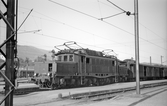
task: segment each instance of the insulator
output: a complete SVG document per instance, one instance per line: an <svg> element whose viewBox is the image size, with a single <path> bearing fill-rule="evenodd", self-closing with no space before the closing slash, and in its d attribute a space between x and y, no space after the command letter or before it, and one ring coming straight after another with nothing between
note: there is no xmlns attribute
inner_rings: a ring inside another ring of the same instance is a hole
<svg viewBox="0 0 167 106"><path fill-rule="evenodd" d="M126 15L130 16L131 14L132 13L128 11L127 10Z"/></svg>

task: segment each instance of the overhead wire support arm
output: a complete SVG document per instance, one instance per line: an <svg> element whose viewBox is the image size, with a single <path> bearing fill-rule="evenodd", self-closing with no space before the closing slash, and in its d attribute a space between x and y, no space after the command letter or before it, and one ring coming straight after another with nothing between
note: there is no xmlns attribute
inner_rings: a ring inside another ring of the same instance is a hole
<svg viewBox="0 0 167 106"><path fill-rule="evenodd" d="M6 19L3 15L3 14L0 9L0 14L6 23L11 29L14 33L3 42L0 46L0 48L4 45L12 38L16 35L16 32L18 31L27 19L32 11L34 10L32 8L31 10L27 16L17 30L17 31L13 31L15 30L13 28Z"/></svg>
<svg viewBox="0 0 167 106"><path fill-rule="evenodd" d="M126 11L118 6L112 2L108 0L107 1L116 7L124 12L126 12Z"/></svg>
<svg viewBox="0 0 167 106"><path fill-rule="evenodd" d="M33 10L32 8L22 23L17 30L18 31L27 19Z"/></svg>
<svg viewBox="0 0 167 106"><path fill-rule="evenodd" d="M121 14L125 13L125 11L117 14L116 14L106 17L98 19L101 20L113 17Z"/></svg>
<svg viewBox="0 0 167 106"><path fill-rule="evenodd" d="M122 13L127 13L125 14L129 16L134 14L131 14L131 12L125 10L118 6L112 2L108 0L107 1L122 11L124 12Z"/></svg>

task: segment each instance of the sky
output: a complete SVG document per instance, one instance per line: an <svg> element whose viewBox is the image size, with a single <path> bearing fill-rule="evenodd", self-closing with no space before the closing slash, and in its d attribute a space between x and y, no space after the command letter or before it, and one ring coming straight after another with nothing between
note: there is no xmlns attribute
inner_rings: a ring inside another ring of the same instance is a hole
<svg viewBox="0 0 167 106"><path fill-rule="evenodd" d="M54 46L63 44L64 42L73 41L77 42L77 44L84 48L87 48L95 50L100 51L107 49L113 49L113 55L117 55L118 58L122 60L131 58L135 59L135 49L134 26L134 15L127 16L126 13L114 16L113 15L123 12L121 9L134 13L134 0L109 0L113 3L122 9L118 8L106 0L19 0L18 15L18 27L22 23L31 10L33 10L25 22L21 27L18 32L18 45L25 45L34 46L41 49L50 50L55 49ZM139 9L139 62L150 62L150 55L153 63L161 64L161 55L162 57L162 61L164 65L167 65L167 4L167 0L140 0L138 5ZM5 40L6 34L5 29L6 27L3 21L4 20L0 20L0 44ZM6 11L2 3L0 3L0 8L2 12ZM113 16L114 17L105 18L109 16ZM99 19L104 18L103 21ZM37 30L41 30L37 32Z"/></svg>

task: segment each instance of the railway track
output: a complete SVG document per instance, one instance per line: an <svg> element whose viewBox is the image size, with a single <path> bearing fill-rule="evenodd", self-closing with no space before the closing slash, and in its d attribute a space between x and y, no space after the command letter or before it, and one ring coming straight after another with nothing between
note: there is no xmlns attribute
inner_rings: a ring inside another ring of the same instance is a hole
<svg viewBox="0 0 167 106"><path fill-rule="evenodd" d="M75 106L73 105L77 106L89 104L96 102L103 101L103 100L116 99L120 97L123 97L125 95L129 95L130 93L134 93L135 87L129 87L127 88L114 90L100 91L94 92L90 92L79 94L78 94L67 96L57 99L57 101L53 100L55 101L50 101L46 103L43 104L46 104L48 103L55 104L58 106ZM167 90L167 87L164 85L167 85L167 82L160 82L162 83L145 84L141 86L141 89L142 91L146 90L146 91L147 92L142 94L146 96L142 98L142 99L137 102L134 103L137 103L144 100L148 98L164 91L165 90ZM150 94L149 97L147 94ZM151 90L149 92L147 90ZM137 97L135 96L134 96L135 98ZM150 93L152 93L151 95Z"/></svg>
<svg viewBox="0 0 167 106"><path fill-rule="evenodd" d="M81 99L85 99L85 98L90 100L90 99L94 101L97 101L105 99L109 99L114 97L121 93L123 93L136 90L136 87L129 87L125 88L110 90L106 90L100 91L90 92L92 91L83 93L70 95L62 98L64 98L64 99L68 98L76 100ZM156 83L148 84L144 84L140 86L140 89L150 88L154 87L167 85L167 84L166 80L165 82Z"/></svg>
<svg viewBox="0 0 167 106"><path fill-rule="evenodd" d="M79 88L69 89L52 90L43 92L39 92L31 93L27 95L16 95L15 98L15 105L18 106L26 106L30 105L37 106L43 105L52 106L54 105L59 106L70 106L77 105L75 106L82 104L86 105L87 104L105 100L116 99L122 96L123 95L131 94L135 92L135 87L132 87L136 84L133 82L129 83L121 83L104 86L92 87ZM143 95L143 91L152 90L156 90L154 89L166 87L167 89L167 80L162 80L164 81L158 81L152 82L154 81L146 82L141 82L141 89ZM35 101L31 98L36 98L36 100ZM26 100L28 99L29 101ZM84 93L81 93L82 92Z"/></svg>
<svg viewBox="0 0 167 106"><path fill-rule="evenodd" d="M115 89L109 90L95 91L91 91L83 93L73 94L74 95L69 94L69 96L62 97L65 98L63 99L68 98L73 99L78 100L76 99L90 98L99 97L100 100L100 97L105 96L106 96L107 99L107 96L105 95L112 95L118 93L132 91L136 89L135 87L126 87L128 88ZM33 92L43 91L47 91L51 89L44 88L34 87L28 87L26 88L20 88L15 90L14 93L16 95L22 95L27 94ZM167 82L162 82L160 83L146 84L140 85L140 87L141 89L153 87L165 85L167 85ZM61 94L59 97L61 98ZM2 91L1 93L3 93ZM109 96L108 98L110 98Z"/></svg>

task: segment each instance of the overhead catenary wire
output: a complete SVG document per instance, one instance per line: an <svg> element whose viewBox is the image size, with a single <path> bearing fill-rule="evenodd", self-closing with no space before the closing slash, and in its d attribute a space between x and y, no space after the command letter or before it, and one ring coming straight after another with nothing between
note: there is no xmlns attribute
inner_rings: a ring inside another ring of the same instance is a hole
<svg viewBox="0 0 167 106"><path fill-rule="evenodd" d="M52 36L47 34L37 33L33 33L41 36L43 36L48 37L61 40L67 42L70 40L58 37ZM81 44L84 45L98 48L103 50L106 49L106 48L92 45L81 42L77 42L77 44ZM129 53L116 50L117 52L127 55L131 56L135 54L131 53ZM147 59L149 58L145 56L141 56L141 58L146 59ZM36 42L35 44L37 44ZM31 43L32 43L32 42L31 41Z"/></svg>
<svg viewBox="0 0 167 106"><path fill-rule="evenodd" d="M80 11L72 8L64 5L51 0L49 0L49 1L61 6L62 6L69 9L84 15L88 16L92 18L96 19L100 20L98 19L101 19L93 16ZM125 30L110 23L106 21L102 20L101 21L110 25L123 31L129 34L134 36L135 35ZM139 37L141 39L145 41L158 47L167 51L167 49L160 46L147 40L143 38ZM110 2L118 8L124 12L128 12L123 9L119 7L110 1L108 0L106 0Z"/></svg>
<svg viewBox="0 0 167 106"><path fill-rule="evenodd" d="M47 16L48 18L50 18L55 21L72 28L79 30L80 31L90 34L90 35L96 36L106 40L111 41L121 45L126 46L128 45L123 44L100 36L98 35L84 30L82 29L75 27L65 23L54 19L54 18L51 18L51 17ZM118 27L118 29L123 30L125 32L126 30L121 29ZM104 21L106 23L112 25L112 24L108 23L108 22ZM126 32L130 34L133 35L132 33L129 32ZM47 37L52 37L52 36L47 36ZM62 38L57 38L62 40ZM117 26L114 26L114 27L117 27ZM65 41L68 41L68 40L65 40ZM130 48L133 48L133 47L130 47ZM46 16L45 14L44 16ZM42 18L40 18L41 20ZM40 13L42 15L41 13ZM39 12L38 12L39 13ZM35 17L35 16L34 16ZM50 20L49 20L50 21ZM129 47L129 46L128 46Z"/></svg>
<svg viewBox="0 0 167 106"><path fill-rule="evenodd" d="M63 25L68 26L69 24L56 20L55 18L46 15L42 13L37 12L38 13L48 18L50 18L45 20L49 20L49 21L55 21L60 23L63 24ZM77 28L78 31L80 28L71 25L69 27L72 26L74 29ZM92 35L97 36L90 32L87 31L86 32L91 33ZM133 33L130 33L130 35L133 35ZM103 20L103 22L107 22L107 21L105 21ZM40 18L40 19L43 19L43 18ZM82 29L81 30L86 31ZM95 47L93 44L92 46L94 46ZM108 23L110 23L108 22ZM36 11L35 11L36 12ZM32 16L32 15L31 16ZM51 19L51 20L50 19ZM119 28L119 27L118 27ZM68 41L68 40L67 40ZM97 47L97 46L96 47Z"/></svg>
<svg viewBox="0 0 167 106"><path fill-rule="evenodd" d="M150 29L140 22L139 23L139 24L151 32L158 37L164 40L166 39L163 38L152 30ZM105 3L101 1L97 1L107 6L112 8L110 5ZM110 1L112 4L117 6L117 5ZM125 9L120 9L123 10ZM108 0L108 1L109 1L110 0ZM132 18L132 17L131 16L131 18Z"/></svg>
<svg viewBox="0 0 167 106"><path fill-rule="evenodd" d="M85 13L77 10L64 5L54 1L50 0L49 1L59 5L69 9L74 11L85 15L91 17L95 19L99 19L98 18L91 15Z"/></svg>
<svg viewBox="0 0 167 106"><path fill-rule="evenodd" d="M57 20L51 17L41 13L37 11L33 11L39 14L48 18L50 19L46 19L44 20L54 21L59 23L63 25L66 25L67 26L81 31L92 35L95 36L102 38L107 40L112 41L112 40L105 38L90 32L84 30L73 26L65 23ZM69 41L66 39L55 37L48 35L44 34L43 36L41 33L42 36L51 37L52 38L56 38L60 40ZM126 30L125 30L113 25L113 24L108 23L107 21L102 21L108 24L114 26L112 27L116 27L121 30L125 32L126 32ZM127 45L114 41L113 42L120 44L124 46L128 46ZM133 34L127 31L128 34L129 33L130 35L134 35ZM30 15L34 17L33 18L37 16L32 15ZM38 18L43 19L45 18L38 17ZM98 46L92 45L90 45L96 47ZM35 33L37 34L41 35L39 33ZM132 48L134 47L129 47Z"/></svg>

